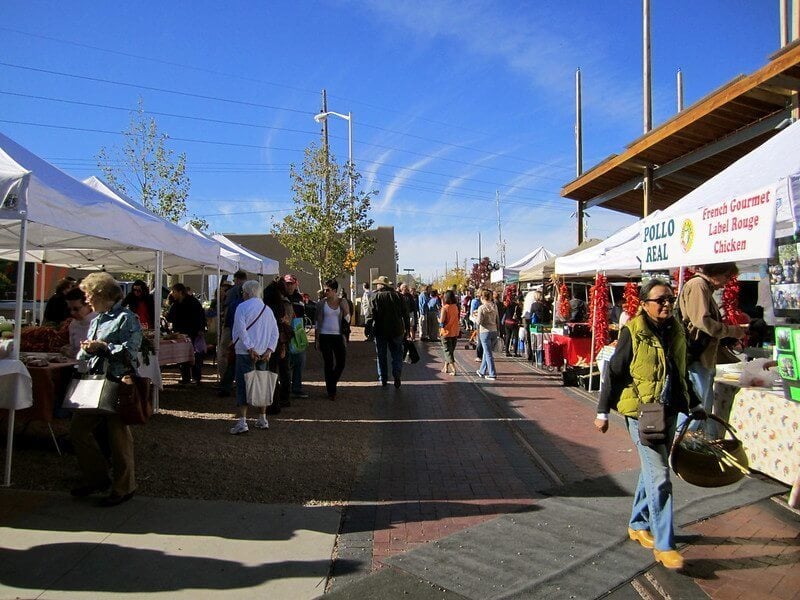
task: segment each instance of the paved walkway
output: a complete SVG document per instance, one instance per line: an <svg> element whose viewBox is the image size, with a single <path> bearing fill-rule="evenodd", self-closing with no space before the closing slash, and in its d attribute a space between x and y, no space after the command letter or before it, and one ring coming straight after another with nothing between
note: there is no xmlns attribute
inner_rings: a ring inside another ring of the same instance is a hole
<svg viewBox="0 0 800 600"><path fill-rule="evenodd" d="M337 556L348 561L349 573L339 573L335 566L332 589L348 597L348 587L369 571L376 572L398 566L390 558L507 514L535 506L547 489L638 469L638 460L619 418L605 435L598 434L591 425L595 409L594 402L583 394L561 387L560 377L540 372L519 359L498 358L498 380L493 383L475 376L474 351L458 350L459 376L453 377L441 373L441 353L437 344L420 344L424 358L419 364L405 367L403 388L379 395L377 411L386 424L377 433L370 463L365 465L353 505L346 510ZM771 499L689 525L682 533L700 535L683 551L693 567L679 576L658 567L632 581L629 588L658 599L658 589L689 598L800 598L800 568L800 518ZM747 519L752 529L731 528L733 520ZM362 583L350 590L362 594L369 588ZM397 584L389 573L375 582L386 581ZM625 521L611 525L624 533ZM353 562L362 561L362 569L352 569Z"/></svg>

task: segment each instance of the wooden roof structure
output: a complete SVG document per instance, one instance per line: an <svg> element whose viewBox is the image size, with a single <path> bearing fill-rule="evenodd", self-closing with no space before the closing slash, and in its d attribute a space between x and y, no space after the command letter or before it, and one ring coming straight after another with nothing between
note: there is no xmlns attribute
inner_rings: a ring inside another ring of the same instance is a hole
<svg viewBox="0 0 800 600"><path fill-rule="evenodd" d="M740 75L628 145L622 154L611 156L562 188L561 196L584 202L584 209L599 206L639 217L644 216L643 181L647 167L652 169L653 185L650 192L648 212L667 207L770 138L791 121L792 96L800 92L800 41L795 41L772 56L766 66L748 76Z"/></svg>

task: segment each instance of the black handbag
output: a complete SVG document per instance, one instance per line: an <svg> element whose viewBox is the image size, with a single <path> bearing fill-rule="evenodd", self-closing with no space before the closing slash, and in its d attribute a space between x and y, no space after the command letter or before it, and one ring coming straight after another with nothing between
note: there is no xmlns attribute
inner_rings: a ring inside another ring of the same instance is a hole
<svg viewBox="0 0 800 600"><path fill-rule="evenodd" d="M409 363L414 364L420 361L420 356L418 351L415 345L412 341L408 340L404 340L403 344L404 346L404 354L405 358Z"/></svg>
<svg viewBox="0 0 800 600"><path fill-rule="evenodd" d="M640 441L642 445L650 447L666 443L667 438L667 427L665 411L665 406L659 402L639 404L638 419L638 428Z"/></svg>

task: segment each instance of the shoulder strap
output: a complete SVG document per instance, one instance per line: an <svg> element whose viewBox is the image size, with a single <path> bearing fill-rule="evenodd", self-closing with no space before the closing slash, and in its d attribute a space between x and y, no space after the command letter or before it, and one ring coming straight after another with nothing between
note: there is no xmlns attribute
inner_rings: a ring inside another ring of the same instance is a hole
<svg viewBox="0 0 800 600"><path fill-rule="evenodd" d="M266 304L264 304L261 310L256 318L248 325L247 324L246 330L249 330L260 318L264 312L266 308ZM238 336L232 343L232 345L234 345L238 342L240 338Z"/></svg>

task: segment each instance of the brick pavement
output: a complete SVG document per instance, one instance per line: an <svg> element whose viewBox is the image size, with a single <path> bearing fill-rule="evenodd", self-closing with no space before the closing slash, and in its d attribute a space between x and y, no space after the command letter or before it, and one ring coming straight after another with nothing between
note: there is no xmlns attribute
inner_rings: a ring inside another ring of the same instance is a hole
<svg viewBox="0 0 800 600"><path fill-rule="evenodd" d="M383 569L386 557L438 539L503 514L532 508L545 490L554 486L638 468L638 460L620 419L612 419L612 428L602 436L590 425L595 413L593 402L561 386L560 377L537 372L520 360L498 358L498 381L477 380L473 351L458 350L459 376L453 377L439 373L443 364L439 344L418 344L423 358L418 365L405 365L402 389L376 387L376 418L381 421L372 443L371 460L364 466L351 503L342 522L338 558L361 559L373 570ZM691 575L704 593L713 598L759 598L767 583L751 586L736 585L736 580L764 572L764 581L772 582L770 597L787 598L800 597L797 576L798 527L781 529L780 521L759 503L693 525L690 532L704 536L685 552L701 567ZM741 515L764 528L764 536L749 534L745 544L740 530L732 529L727 519ZM727 556L731 547L749 551L732 564ZM350 367L370 373L375 365L367 359ZM342 582L334 566L334 586Z"/></svg>

